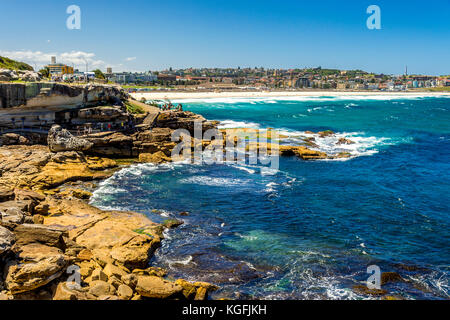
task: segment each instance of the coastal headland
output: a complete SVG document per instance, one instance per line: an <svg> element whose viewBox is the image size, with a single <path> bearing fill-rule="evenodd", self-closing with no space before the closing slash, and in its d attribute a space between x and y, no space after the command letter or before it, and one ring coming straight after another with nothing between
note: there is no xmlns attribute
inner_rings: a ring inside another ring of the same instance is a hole
<svg viewBox="0 0 450 320"><path fill-rule="evenodd" d="M90 205L89 200L99 181L106 179L125 166L141 162L161 163L172 161L171 154L176 145L172 140L172 133L179 128L193 133L195 123L202 123L202 131L217 130L217 122L207 120L200 115L184 111L162 111L158 108L134 100L119 87L97 85L75 86L56 84L1 84L2 96L0 147L0 299L86 300L189 299L207 300L208 293L218 288L213 284L167 278L167 271L150 265L149 261L164 239L163 231L181 225L183 220L168 220L161 224L154 223L141 213L101 210ZM282 156L296 156L304 160L316 160L339 157L348 157L348 155L330 155L313 150L314 142L309 136L302 145L276 147ZM240 134L246 135L249 129L222 131L225 138L221 141L193 139L188 157L192 156L197 148L204 150L217 143L224 145L230 139L236 144ZM274 150L274 145L248 144L246 151ZM329 131L316 134L320 136L334 135ZM348 139L340 143L353 143Z"/></svg>

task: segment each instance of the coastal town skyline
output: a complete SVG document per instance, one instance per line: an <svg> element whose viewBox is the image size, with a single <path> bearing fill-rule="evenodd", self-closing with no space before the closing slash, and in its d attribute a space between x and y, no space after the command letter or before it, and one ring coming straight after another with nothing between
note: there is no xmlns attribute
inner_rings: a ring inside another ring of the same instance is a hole
<svg viewBox="0 0 450 320"><path fill-rule="evenodd" d="M365 10L373 3L349 1L343 4L336 1L328 1L320 6L309 3L286 1L281 5L272 1L210 4L203 1L184 3L177 1L162 4L151 1L135 1L135 5L127 7L99 1L94 4L82 0L75 3L64 1L57 2L48 0L41 2L39 8L25 5L19 10L12 4L4 2L0 18L0 25L11 26L16 20L14 35L6 33L1 36L0 55L28 63L37 69L48 64L52 56L56 56L59 61L84 71L86 64L92 70L98 68L105 72L109 66L115 71L141 72L151 70L202 68L233 68L298 69L322 67L343 70L363 70L371 73L397 75L403 75L407 66L410 74L442 76L450 74L446 54L450 49L450 31L445 23L450 6L447 1L436 1L432 5L400 1L393 4L386 1L376 1L381 11L381 30L369 30L365 22L370 16ZM68 30L65 23L69 16L66 10L70 5L77 5L81 11L81 28L77 30ZM41 19L49 15L52 19Z"/></svg>

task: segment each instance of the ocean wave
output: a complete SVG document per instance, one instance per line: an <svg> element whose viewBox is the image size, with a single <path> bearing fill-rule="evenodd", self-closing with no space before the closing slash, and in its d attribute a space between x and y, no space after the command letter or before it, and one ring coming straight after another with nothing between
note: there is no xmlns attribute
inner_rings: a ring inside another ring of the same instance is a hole
<svg viewBox="0 0 450 320"><path fill-rule="evenodd" d="M249 184L249 180L238 179L234 178L221 178L206 176L194 176L192 177L186 178L178 180L179 183L184 184L193 184L209 186L225 187L232 186L241 186Z"/></svg>
<svg viewBox="0 0 450 320"><path fill-rule="evenodd" d="M244 128L259 129L261 128L260 124L251 122L238 121L230 120L222 120L224 121L220 121L220 123L218 126L219 129L225 129Z"/></svg>
<svg viewBox="0 0 450 320"><path fill-rule="evenodd" d="M327 137L321 137L319 134L302 131L298 131L284 128L277 128L275 129L282 138L279 144L298 145L302 145L305 143L304 138L314 138L314 142L316 146L309 146L310 149L324 152L330 155L336 155L340 153L349 153L351 158L345 158L326 160L324 161L347 161L353 158L363 156L369 156L379 153L379 147L393 145L397 144L393 139L385 137L365 136L365 132L346 132L336 133ZM267 131L261 124L250 122L227 120L220 122L219 128L224 129L248 128L259 129L262 135ZM349 139L354 143L350 144L339 144L340 139ZM320 107L313 109L320 109Z"/></svg>

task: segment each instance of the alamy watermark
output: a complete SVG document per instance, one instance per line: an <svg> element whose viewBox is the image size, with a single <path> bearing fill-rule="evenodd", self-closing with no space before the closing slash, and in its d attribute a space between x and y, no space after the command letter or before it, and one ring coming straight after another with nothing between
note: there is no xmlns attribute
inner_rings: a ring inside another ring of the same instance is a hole
<svg viewBox="0 0 450 320"><path fill-rule="evenodd" d="M371 30L381 30L381 10L379 6L377 5L370 5L367 9L367 14L371 14L370 15L367 20L366 24L368 29Z"/></svg>
<svg viewBox="0 0 450 320"><path fill-rule="evenodd" d="M66 25L69 30L80 30L81 28L81 9L79 6L75 5L69 5L71 6L67 7L66 13L70 15L69 16L66 21Z"/></svg>
<svg viewBox="0 0 450 320"><path fill-rule="evenodd" d="M369 290L380 290L381 288L381 270L379 266L375 265L372 265L367 268L367 273L371 275L370 276L367 280L367 286Z"/></svg>

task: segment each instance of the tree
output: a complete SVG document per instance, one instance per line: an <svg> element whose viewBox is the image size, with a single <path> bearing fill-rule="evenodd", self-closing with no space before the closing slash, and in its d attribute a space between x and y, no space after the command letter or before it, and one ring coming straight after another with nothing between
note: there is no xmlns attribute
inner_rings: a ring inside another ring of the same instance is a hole
<svg viewBox="0 0 450 320"><path fill-rule="evenodd" d="M38 72L41 73L43 77L48 78L49 78L50 74L49 68L47 67L46 67L42 69Z"/></svg>
<svg viewBox="0 0 450 320"><path fill-rule="evenodd" d="M98 69L97 69L93 71L95 74L95 78L100 79L106 79L106 78L102 71Z"/></svg>

